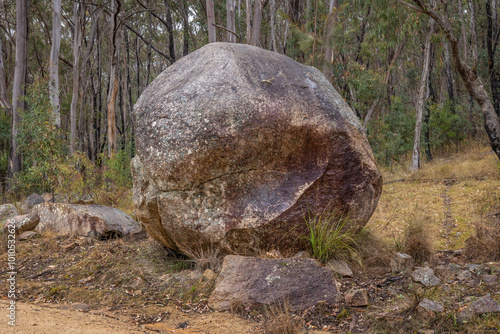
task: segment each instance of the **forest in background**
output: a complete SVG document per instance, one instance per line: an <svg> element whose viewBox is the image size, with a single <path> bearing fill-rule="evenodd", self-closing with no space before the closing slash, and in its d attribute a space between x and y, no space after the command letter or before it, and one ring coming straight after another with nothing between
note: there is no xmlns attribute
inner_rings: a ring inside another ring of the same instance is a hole
<svg viewBox="0 0 500 334"><path fill-rule="evenodd" d="M500 155L500 81L498 43L500 31L497 0L455 0L404 1L390 0L129 0L93 1L1 0L0 5L0 175L4 203L8 194L20 196L34 192L55 192L63 195L66 200L91 199L114 205L122 196L120 189L131 189L129 162L135 151L131 110L142 91L160 73L182 57L210 42L218 41L250 44L289 56L299 62L320 69L356 113L366 128L370 143L379 164L390 166L410 163L412 169L418 169L422 162L446 150L457 150L473 140L490 143L494 152Z"/></svg>

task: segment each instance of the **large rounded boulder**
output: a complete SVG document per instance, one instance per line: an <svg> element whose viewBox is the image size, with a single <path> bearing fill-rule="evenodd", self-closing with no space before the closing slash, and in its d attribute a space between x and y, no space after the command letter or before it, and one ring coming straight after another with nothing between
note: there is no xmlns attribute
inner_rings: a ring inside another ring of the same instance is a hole
<svg viewBox="0 0 500 334"><path fill-rule="evenodd" d="M304 218L329 211L348 217L349 224L364 226L373 213L381 193L382 179L360 122L339 94L316 68L305 66L281 54L242 44L212 43L182 58L158 76L145 90L135 105L133 113L136 135L137 155L132 162L135 212L148 234L169 248L186 253L192 253L206 247L218 248L229 253L247 255L268 249L290 250L300 248L307 227Z"/></svg>

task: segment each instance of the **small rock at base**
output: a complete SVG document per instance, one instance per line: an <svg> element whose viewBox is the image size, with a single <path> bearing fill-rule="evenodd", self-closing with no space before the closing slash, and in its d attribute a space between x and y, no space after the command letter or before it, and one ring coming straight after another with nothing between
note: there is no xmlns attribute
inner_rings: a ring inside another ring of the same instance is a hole
<svg viewBox="0 0 500 334"><path fill-rule="evenodd" d="M410 255L403 253L396 253L390 262L391 269L393 273L399 272L403 272L411 269L413 265L413 259Z"/></svg>
<svg viewBox="0 0 500 334"><path fill-rule="evenodd" d="M483 280L487 286L493 286L497 285L498 281L498 277L495 275L483 275Z"/></svg>
<svg viewBox="0 0 500 334"><path fill-rule="evenodd" d="M202 279L211 280L215 280L217 278L217 274L213 271L207 268L203 274Z"/></svg>
<svg viewBox="0 0 500 334"><path fill-rule="evenodd" d="M434 275L434 271L430 268L419 268L413 272L412 275L413 280L417 282L421 283L425 286L435 286L437 285L442 281Z"/></svg>
<svg viewBox="0 0 500 334"><path fill-rule="evenodd" d="M468 279L472 277L471 272L469 270L465 270L461 272L457 277L458 280L462 281Z"/></svg>
<svg viewBox="0 0 500 334"><path fill-rule="evenodd" d="M366 289L355 289L346 294L345 299L346 304L350 306L359 307L364 306L368 306L368 293Z"/></svg>
<svg viewBox="0 0 500 334"><path fill-rule="evenodd" d="M417 308L418 312L428 317L433 317L437 314L436 313L444 311L444 309L442 305L429 299L423 299L419 304Z"/></svg>
<svg viewBox="0 0 500 334"><path fill-rule="evenodd" d="M17 238L21 241L29 240L39 236L39 233L38 233L34 231L27 231L20 234L21 235Z"/></svg>
<svg viewBox="0 0 500 334"><path fill-rule="evenodd" d="M331 258L325 266L333 272L339 274L343 276L352 277L353 273L346 262L342 260L338 260L332 259Z"/></svg>
<svg viewBox="0 0 500 334"><path fill-rule="evenodd" d="M460 323L466 322L471 320L474 316L482 314L491 313L500 313L500 305L488 294L472 302L468 307L458 314L457 319Z"/></svg>

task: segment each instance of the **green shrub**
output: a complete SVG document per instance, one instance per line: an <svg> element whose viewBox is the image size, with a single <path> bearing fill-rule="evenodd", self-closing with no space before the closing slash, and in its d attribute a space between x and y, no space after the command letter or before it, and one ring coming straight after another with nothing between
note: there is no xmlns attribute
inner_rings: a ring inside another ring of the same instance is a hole
<svg viewBox="0 0 500 334"><path fill-rule="evenodd" d="M399 161L405 155L412 150L415 122L415 114L413 106L408 97L402 96L398 96L393 98L390 110L387 114L369 123L368 130L368 138L376 159L381 163L388 165L392 165L393 160Z"/></svg>
<svg viewBox="0 0 500 334"><path fill-rule="evenodd" d="M24 111L20 110L21 119L16 138L18 143L18 147L23 157L23 170L15 175L13 185L14 190L22 193L51 191L57 185L58 167L62 160L65 149L64 132L53 123L52 116L52 107L49 98L48 84L46 79L40 79L36 78L34 82L29 88L25 97L29 109Z"/></svg>

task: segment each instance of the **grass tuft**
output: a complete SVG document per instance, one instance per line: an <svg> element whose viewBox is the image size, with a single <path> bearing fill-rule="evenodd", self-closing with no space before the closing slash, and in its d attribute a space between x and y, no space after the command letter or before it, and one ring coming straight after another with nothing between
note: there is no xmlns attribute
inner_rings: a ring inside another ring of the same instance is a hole
<svg viewBox="0 0 500 334"><path fill-rule="evenodd" d="M266 334L296 334L300 333L300 324L301 320L300 317L296 317L292 314L288 300L284 300L286 301L282 303L276 303L270 307L267 313L267 319L265 323L264 329Z"/></svg>
<svg viewBox="0 0 500 334"><path fill-rule="evenodd" d="M353 227L350 225L351 221L347 218L341 216L335 213L328 212L324 212L317 216L310 216L306 218L306 223L308 230L308 234L305 238L309 241L311 248L313 257L325 264L330 258L345 260L350 259L355 252L356 243L355 238L356 234Z"/></svg>

